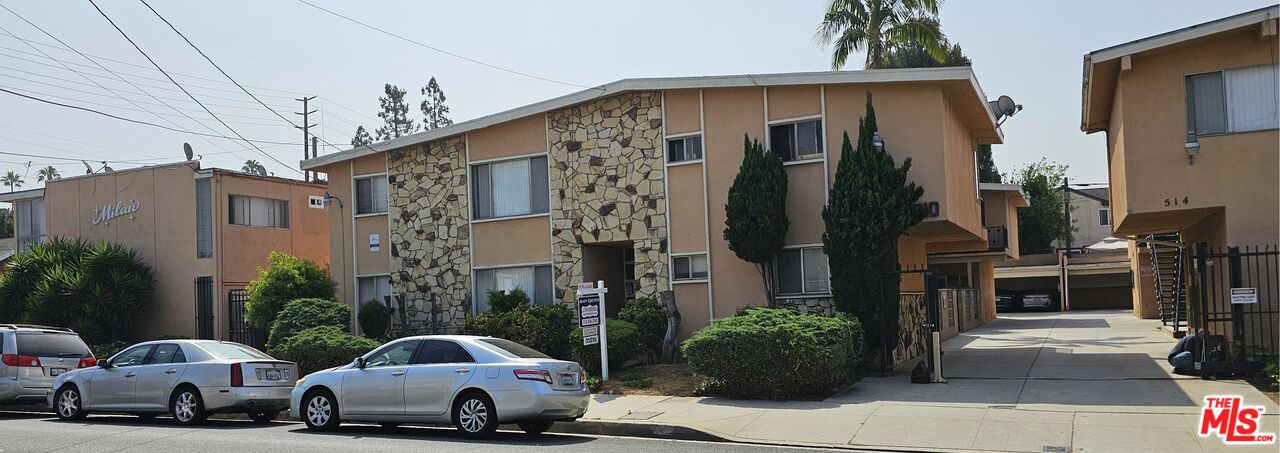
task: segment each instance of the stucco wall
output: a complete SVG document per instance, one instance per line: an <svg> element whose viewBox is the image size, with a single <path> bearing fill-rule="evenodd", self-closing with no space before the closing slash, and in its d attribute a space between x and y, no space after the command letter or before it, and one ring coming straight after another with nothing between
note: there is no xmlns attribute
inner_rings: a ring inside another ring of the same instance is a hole
<svg viewBox="0 0 1280 453"><path fill-rule="evenodd" d="M547 215L523 218L481 222L471 224L474 252L473 259L475 266L489 266L540 263L551 262L550 227Z"/></svg>

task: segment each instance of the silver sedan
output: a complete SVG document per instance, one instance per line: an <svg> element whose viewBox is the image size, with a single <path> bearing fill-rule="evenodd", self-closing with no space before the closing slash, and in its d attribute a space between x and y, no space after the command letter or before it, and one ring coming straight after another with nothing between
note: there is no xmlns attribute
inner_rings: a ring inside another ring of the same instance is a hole
<svg viewBox="0 0 1280 453"><path fill-rule="evenodd" d="M297 375L297 366L291 362L279 361L251 347L237 343L207 340L163 340L140 343L130 347L93 367L69 371L57 377L46 398L47 405L62 420L80 420L91 412L135 413L145 418L168 412L178 424L190 425L202 423L209 414L220 412L245 412L256 422L270 421L288 407L292 384Z"/></svg>
<svg viewBox="0 0 1280 453"><path fill-rule="evenodd" d="M533 349L511 341L492 337L458 336L419 336L395 340L355 360L351 364L313 373L298 381L292 393L290 415L305 421L309 428L322 431L334 429L343 421L367 421L392 426L402 423L452 423L465 437L483 437L492 434L500 423L515 423L527 432L534 434L546 431L555 421L575 421L586 412L590 396L584 371L577 363L553 359Z"/></svg>

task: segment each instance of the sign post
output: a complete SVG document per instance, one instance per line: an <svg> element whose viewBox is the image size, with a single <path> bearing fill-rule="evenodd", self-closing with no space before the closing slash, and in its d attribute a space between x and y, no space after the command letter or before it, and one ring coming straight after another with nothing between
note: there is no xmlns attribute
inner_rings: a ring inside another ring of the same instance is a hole
<svg viewBox="0 0 1280 453"><path fill-rule="evenodd" d="M604 321L606 309L604 295L608 292L603 281L599 281L595 284L584 282L579 284L576 295L578 303L579 321L583 336L583 345L599 344L601 360L601 379L606 382L609 378L607 342L607 327Z"/></svg>

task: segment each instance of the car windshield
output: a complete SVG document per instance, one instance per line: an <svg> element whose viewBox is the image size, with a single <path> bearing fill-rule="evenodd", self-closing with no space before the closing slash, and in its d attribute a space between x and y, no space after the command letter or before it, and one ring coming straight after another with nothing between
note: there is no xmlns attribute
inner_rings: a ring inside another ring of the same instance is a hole
<svg viewBox="0 0 1280 453"><path fill-rule="evenodd" d="M215 357L223 359L271 359L273 358L251 347L235 343L201 343L200 347Z"/></svg>
<svg viewBox="0 0 1280 453"><path fill-rule="evenodd" d="M539 359L550 359L551 357L531 348L512 341L503 339L492 338L490 339L482 339L478 341L492 347L495 351L512 358Z"/></svg>
<svg viewBox="0 0 1280 453"><path fill-rule="evenodd" d="M18 354L40 357L56 357L77 358L93 356L91 351L77 335L57 333L18 333L17 338L17 350Z"/></svg>

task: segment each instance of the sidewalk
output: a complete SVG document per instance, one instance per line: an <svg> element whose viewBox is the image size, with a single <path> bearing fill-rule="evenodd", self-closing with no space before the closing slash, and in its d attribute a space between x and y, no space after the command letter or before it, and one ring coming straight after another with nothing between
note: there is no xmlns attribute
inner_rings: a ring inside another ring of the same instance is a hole
<svg viewBox="0 0 1280 453"><path fill-rule="evenodd" d="M910 384L906 375L866 378L848 389L821 402L744 401L713 398L596 395L584 420L695 429L733 441L846 448L1044 452L1129 452L1276 451L1276 445L1249 448L1223 445L1218 438L1201 439L1195 434L1203 396L1211 394L1243 394L1246 403L1265 405L1264 432L1280 432L1280 408L1263 394L1242 381L1210 381L1174 375L1164 359L1174 340L1159 330L1157 321L1134 319L1128 312L1101 311L1060 314L1010 314L946 342L943 372L951 381L945 384Z"/></svg>

